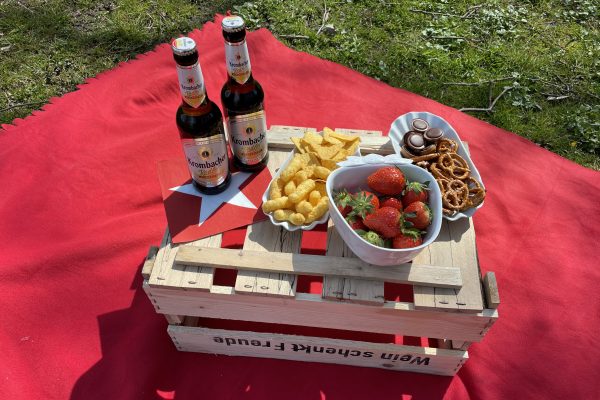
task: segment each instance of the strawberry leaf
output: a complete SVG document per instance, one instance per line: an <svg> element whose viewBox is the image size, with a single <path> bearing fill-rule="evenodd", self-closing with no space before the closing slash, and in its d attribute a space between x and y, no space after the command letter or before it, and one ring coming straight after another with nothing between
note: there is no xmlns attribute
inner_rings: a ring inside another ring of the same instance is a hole
<svg viewBox="0 0 600 400"><path fill-rule="evenodd" d="M416 229L408 228L410 229L403 229L402 232L403 235L409 237L413 239L417 239L421 237L421 231Z"/></svg>
<svg viewBox="0 0 600 400"><path fill-rule="evenodd" d="M352 207L352 211L347 215L351 217L355 216L359 216L364 219L369 214L375 211L374 206L371 201L374 199L372 194L367 195L366 196L364 192L360 192L353 197L348 204L348 205Z"/></svg>

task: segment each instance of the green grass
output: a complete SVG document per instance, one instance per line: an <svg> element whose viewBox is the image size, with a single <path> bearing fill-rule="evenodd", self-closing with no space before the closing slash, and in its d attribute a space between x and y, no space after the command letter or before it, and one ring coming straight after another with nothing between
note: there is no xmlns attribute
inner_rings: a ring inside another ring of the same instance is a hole
<svg viewBox="0 0 600 400"><path fill-rule="evenodd" d="M381 1L377 0L301 1L257 0L251 3L171 0L161 1L120 0L108 1L23 1L0 2L0 50L0 66L0 110L17 105L39 102L74 89L84 79L165 41L180 32L186 32L230 8L241 14L251 28L266 27L290 47L343 64L396 87L401 87L457 108L484 108L505 89L509 88L490 111L469 112L495 125L517 133L552 151L590 168L600 169L600 8L595 0L529 1L450 1ZM14 118L26 115L41 104L20 106L2 112L0 122L9 122ZM469 83L484 82L477 85L448 85L456 82Z"/></svg>

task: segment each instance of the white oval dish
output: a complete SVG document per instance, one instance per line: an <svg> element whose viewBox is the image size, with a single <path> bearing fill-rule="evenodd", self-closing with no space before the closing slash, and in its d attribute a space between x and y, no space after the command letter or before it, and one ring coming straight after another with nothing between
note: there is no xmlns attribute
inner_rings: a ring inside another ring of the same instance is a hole
<svg viewBox="0 0 600 400"><path fill-rule="evenodd" d="M427 112L411 112L403 115L394 120L391 125L389 134L395 153L401 156L400 150L404 133L411 131L411 121L416 118L420 118L428 122L429 126L442 129L446 137L456 141L459 147L458 154L465 159L468 164L471 171L471 176L482 184L481 185L485 190L485 187L478 171L464 147L460 138L454 128L444 119L434 114ZM446 220L454 221L463 218L471 218L477 210L483 206L483 201L479 206L470 208L466 211L457 213L451 217L443 215Z"/></svg>
<svg viewBox="0 0 600 400"><path fill-rule="evenodd" d="M326 222L330 216L330 212L328 211L319 219L314 221L310 224L306 225L294 225L287 221L278 221L274 218L273 213L265 213L268 217L272 224L279 226L289 231L306 230L312 230L318 225ZM298 151L294 148L290 153L290 154L283 164L282 164L270 183L263 195L262 198L263 203L269 199L269 190L272 182L279 178L282 172L289 164L292 160L294 156ZM355 154L356 156L360 156L360 145ZM322 135L322 132L318 132L318 133Z"/></svg>
<svg viewBox="0 0 600 400"><path fill-rule="evenodd" d="M396 265L408 262L415 258L422 250L436 239L440 231L442 219L442 210L441 193L437 185L431 185L428 202L433 214L432 224L427 229L427 233L423 238L423 243L415 248L405 249L390 249L376 246L362 239L346 222L333 201L333 192L344 188L353 191L360 189L368 189L367 182L367 177L381 167L389 166L389 163L358 165L338 168L329 175L326 185L327 192L330 202L331 217L339 234L351 250L361 259L370 264L383 266ZM407 180L420 182L433 181L434 177L426 170L411 164L398 165L403 172Z"/></svg>

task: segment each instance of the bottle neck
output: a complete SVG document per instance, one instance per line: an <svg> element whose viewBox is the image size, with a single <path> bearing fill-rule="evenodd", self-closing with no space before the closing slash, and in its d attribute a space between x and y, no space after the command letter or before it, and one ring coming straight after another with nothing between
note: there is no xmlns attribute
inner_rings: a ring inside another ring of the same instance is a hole
<svg viewBox="0 0 600 400"><path fill-rule="evenodd" d="M234 42L225 41L225 49L226 67L230 84L234 84L243 85L247 83L252 83L251 63L245 38L242 38L242 40Z"/></svg>
<svg viewBox="0 0 600 400"><path fill-rule="evenodd" d="M185 65L177 64L177 69L180 91L182 97L184 108L188 109L198 108L207 104L208 102L204 80L200 64L196 58L196 61L190 65Z"/></svg>

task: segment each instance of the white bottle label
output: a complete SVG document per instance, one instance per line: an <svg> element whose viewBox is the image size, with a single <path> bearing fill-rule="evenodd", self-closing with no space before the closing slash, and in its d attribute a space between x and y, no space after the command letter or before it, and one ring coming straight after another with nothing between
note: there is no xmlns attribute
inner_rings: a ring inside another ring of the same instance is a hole
<svg viewBox="0 0 600 400"><path fill-rule="evenodd" d="M223 134L219 134L208 137L189 139L182 139L183 148L191 175L193 180L199 184L206 187L214 187L224 182L229 172L229 167L226 142Z"/></svg>
<svg viewBox="0 0 600 400"><path fill-rule="evenodd" d="M228 73L234 80L241 84L247 82L251 73L251 67L249 55L245 39L241 42L237 43L230 43L226 41L225 42L226 65Z"/></svg>
<svg viewBox="0 0 600 400"><path fill-rule="evenodd" d="M240 159L244 164L251 165L259 163L267 154L268 148L268 144L266 136L267 129L265 113L262 110L257 112L240 116L229 117L227 120L227 125L230 138L230 143L234 155Z"/></svg>
<svg viewBox="0 0 600 400"><path fill-rule="evenodd" d="M202 104L206 96L206 91L202 72L199 64L197 61L194 65L188 66L182 66L177 64L177 70L181 94L185 102L192 107L196 108Z"/></svg>

